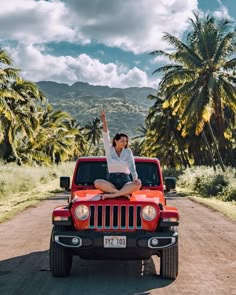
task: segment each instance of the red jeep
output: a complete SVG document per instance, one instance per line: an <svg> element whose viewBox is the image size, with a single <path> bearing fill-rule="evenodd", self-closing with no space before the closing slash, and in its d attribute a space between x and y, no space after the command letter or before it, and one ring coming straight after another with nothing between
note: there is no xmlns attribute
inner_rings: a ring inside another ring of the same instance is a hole
<svg viewBox="0 0 236 295"><path fill-rule="evenodd" d="M100 191L94 188L94 179L106 179L107 171L107 165L105 157L82 157L77 161L70 189L70 177L60 177L60 186L70 191L70 197L67 205L55 208L52 214L53 227L51 237L49 256L50 269L53 276L57 277L70 275L73 255L77 255L85 259L148 259L153 255L158 255L160 259L160 275L165 278L176 279L178 272L178 234L175 227L179 225L179 214L176 208L167 206L164 191L163 179L158 159L137 157L135 159L137 172L142 182L142 188L132 194L131 198L121 197L113 199L101 200ZM169 178L166 184L169 188L175 188L175 178Z"/></svg>

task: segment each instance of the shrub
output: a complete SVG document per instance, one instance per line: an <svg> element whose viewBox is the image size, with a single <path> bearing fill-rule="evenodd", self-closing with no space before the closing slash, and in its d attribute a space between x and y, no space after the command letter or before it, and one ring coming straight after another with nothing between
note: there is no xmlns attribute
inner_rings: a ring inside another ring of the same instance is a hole
<svg viewBox="0 0 236 295"><path fill-rule="evenodd" d="M216 171L213 170L213 168L201 166L197 166L199 167L194 167L186 169L183 174L178 177L177 184L180 187L186 188L191 191L194 191L201 194L202 196L207 197L215 196L220 199L226 201L232 201L236 199L235 195L236 193L236 169L229 167L226 168L226 172L222 172L222 170L218 167Z"/></svg>
<svg viewBox="0 0 236 295"><path fill-rule="evenodd" d="M224 201L236 201L236 188L235 188L230 185L230 186L227 187L223 189L223 190L218 196L218 198Z"/></svg>
<svg viewBox="0 0 236 295"><path fill-rule="evenodd" d="M216 196L223 191L223 190L228 184L229 183L225 180L224 175L218 174L215 175L209 176L202 175L201 177L196 178L196 180L194 190L204 195L205 196Z"/></svg>

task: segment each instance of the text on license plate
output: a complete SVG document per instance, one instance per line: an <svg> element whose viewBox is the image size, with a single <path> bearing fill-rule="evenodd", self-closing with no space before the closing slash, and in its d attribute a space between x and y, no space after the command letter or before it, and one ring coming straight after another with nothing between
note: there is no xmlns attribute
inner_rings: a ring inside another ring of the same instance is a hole
<svg viewBox="0 0 236 295"><path fill-rule="evenodd" d="M104 236L104 248L126 248L126 236Z"/></svg>

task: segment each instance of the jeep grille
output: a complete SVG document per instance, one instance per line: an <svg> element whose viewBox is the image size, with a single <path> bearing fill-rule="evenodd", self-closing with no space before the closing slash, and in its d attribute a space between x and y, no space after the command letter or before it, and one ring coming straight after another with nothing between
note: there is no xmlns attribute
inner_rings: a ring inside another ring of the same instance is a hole
<svg viewBox="0 0 236 295"><path fill-rule="evenodd" d="M112 229L110 230L121 229L131 230L138 229L142 229L141 208L143 208L139 205L100 205L96 206L92 205L90 207L90 215L89 228L91 229L95 228L100 229Z"/></svg>

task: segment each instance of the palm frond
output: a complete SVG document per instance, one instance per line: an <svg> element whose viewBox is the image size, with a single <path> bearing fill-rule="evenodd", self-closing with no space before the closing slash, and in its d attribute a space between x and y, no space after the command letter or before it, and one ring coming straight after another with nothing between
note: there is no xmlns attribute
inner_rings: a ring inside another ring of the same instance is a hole
<svg viewBox="0 0 236 295"><path fill-rule="evenodd" d="M235 113L236 111L236 95L235 86L234 86L222 77L219 78L220 82L220 85L222 88L224 92L224 96L223 96L225 104L230 106Z"/></svg>
<svg viewBox="0 0 236 295"><path fill-rule="evenodd" d="M166 73L165 72L177 70L182 68L182 66L181 65L169 64L171 65L166 65L157 69L152 72L152 74L154 74L162 72Z"/></svg>
<svg viewBox="0 0 236 295"><path fill-rule="evenodd" d="M5 65L11 65L12 63L12 61L10 57L5 50L0 49L0 63L1 63Z"/></svg>
<svg viewBox="0 0 236 295"><path fill-rule="evenodd" d="M17 79L19 76L20 69L10 68L5 68L4 71L6 75L7 78L12 79Z"/></svg>
<svg viewBox="0 0 236 295"><path fill-rule="evenodd" d="M15 118L15 116L11 109L10 109L8 105L4 99L0 99L0 111L1 115L5 117L8 121L10 121L14 122Z"/></svg>
<svg viewBox="0 0 236 295"><path fill-rule="evenodd" d="M201 67L202 65L202 59L189 47L177 38L174 36L168 33L166 33L163 38L164 40L169 42L169 44L173 45L178 51L176 52L185 52L186 54L190 59L191 56L192 62L196 65L194 66ZM177 57L175 55L175 60L178 61ZM172 56L173 58L173 55Z"/></svg>
<svg viewBox="0 0 236 295"><path fill-rule="evenodd" d="M228 70L235 70L236 68L236 58L234 58L224 63L223 68L223 69Z"/></svg>
<svg viewBox="0 0 236 295"><path fill-rule="evenodd" d="M157 51L153 51L148 54L158 56L163 56L168 58L172 55L164 51L160 50L155 50Z"/></svg>
<svg viewBox="0 0 236 295"><path fill-rule="evenodd" d="M216 64L217 64L222 60L229 56L235 52L236 48L234 40L236 37L236 32L229 32L221 41L220 39L220 44L217 49L214 55L213 63Z"/></svg>
<svg viewBox="0 0 236 295"><path fill-rule="evenodd" d="M15 100L24 101L24 98L16 92L13 90L5 88L1 88L3 89L0 89L0 97L6 99L10 99Z"/></svg>

